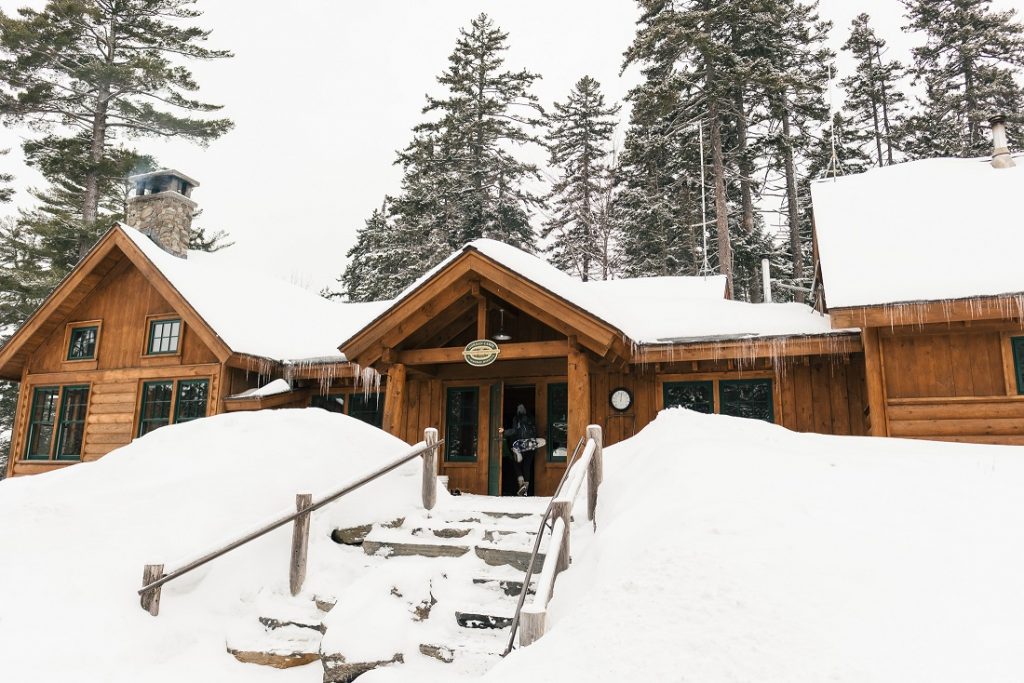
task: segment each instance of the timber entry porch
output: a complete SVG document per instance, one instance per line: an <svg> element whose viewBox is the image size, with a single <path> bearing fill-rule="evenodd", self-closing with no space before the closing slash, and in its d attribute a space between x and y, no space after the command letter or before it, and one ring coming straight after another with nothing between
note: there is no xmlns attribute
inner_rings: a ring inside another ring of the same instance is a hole
<svg viewBox="0 0 1024 683"><path fill-rule="evenodd" d="M606 372L628 368L628 351L621 331L471 249L462 253L341 347L346 356L360 367L372 367L386 376L382 428L408 441L415 441L423 425L438 425L446 445L441 455L440 474L448 477L448 489L468 493L498 495L516 493L509 480L515 476L505 455L510 445L500 432L511 425L517 406L523 405L536 423L536 435L547 442L534 453L533 467L526 473L532 495L551 495L565 471L567 451L583 436L591 418L591 378L596 369ZM480 340L493 357L480 359L465 357L466 345Z"/></svg>

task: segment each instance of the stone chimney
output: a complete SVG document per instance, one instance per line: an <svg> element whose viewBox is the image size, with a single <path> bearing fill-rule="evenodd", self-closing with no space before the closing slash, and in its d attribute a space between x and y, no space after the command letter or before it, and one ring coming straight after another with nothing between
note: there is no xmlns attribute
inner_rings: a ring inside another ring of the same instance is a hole
<svg viewBox="0 0 1024 683"><path fill-rule="evenodd" d="M1008 149L1008 141L1006 131L1006 119L1004 115L1000 114L991 117L989 120L991 126L993 142L993 150L991 164L993 168L1000 169L1013 167L1016 165Z"/></svg>
<svg viewBox="0 0 1024 683"><path fill-rule="evenodd" d="M129 181L134 187L127 201L126 223L147 235L169 254L186 259L193 217L198 206L190 197L192 190L200 185L197 181L173 169L164 169L129 177Z"/></svg>

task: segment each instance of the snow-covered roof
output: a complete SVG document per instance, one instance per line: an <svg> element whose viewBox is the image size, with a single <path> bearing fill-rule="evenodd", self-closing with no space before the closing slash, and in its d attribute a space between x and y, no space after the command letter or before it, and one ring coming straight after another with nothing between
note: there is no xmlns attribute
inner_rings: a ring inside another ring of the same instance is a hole
<svg viewBox="0 0 1024 683"><path fill-rule="evenodd" d="M337 349L339 341L348 338L389 306L391 302L345 303L327 300L317 294L259 272L243 271L228 267L217 254L190 252L187 259L181 259L167 253L145 235L133 228L121 225L123 231L228 346L234 352L276 360L289 360L315 357L324 361L345 359Z"/></svg>
<svg viewBox="0 0 1024 683"><path fill-rule="evenodd" d="M228 397L230 399L255 399L273 396L290 392L291 386L287 380L279 378L272 381L267 384L260 387L251 388L239 393Z"/></svg>
<svg viewBox="0 0 1024 683"><path fill-rule="evenodd" d="M643 344L768 336L814 335L835 333L828 318L800 304L753 304L725 299L726 278L722 275L654 277L584 282L565 273L538 257L512 246L489 239L479 239L467 244L409 286L395 300L401 300L467 251L476 251L620 330L634 343Z"/></svg>
<svg viewBox="0 0 1024 683"><path fill-rule="evenodd" d="M811 186L817 238L826 298L830 308L865 306L916 301L932 301L1024 292L1024 271L1019 264L1024 243L1024 158L1018 158L1016 168L993 169L987 159L954 159L944 158L911 162L872 170L856 175L814 182Z"/></svg>

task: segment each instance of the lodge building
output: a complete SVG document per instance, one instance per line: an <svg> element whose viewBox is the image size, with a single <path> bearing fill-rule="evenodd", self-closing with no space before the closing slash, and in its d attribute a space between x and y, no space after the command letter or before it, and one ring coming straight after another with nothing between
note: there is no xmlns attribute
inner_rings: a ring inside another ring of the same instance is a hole
<svg viewBox="0 0 1024 683"><path fill-rule="evenodd" d="M21 382L8 475L31 474L94 459L161 426L231 411L314 406L366 420L412 443L431 425L446 438L441 468L452 490L497 495L511 491L502 433L520 404L533 416L546 445L535 458L532 493L550 494L587 424L600 424L608 444L633 436L669 406L770 421L797 431L1024 444L1024 277L1014 263L1023 241L1020 226L1024 179L1021 168L995 168L986 160L941 160L914 162L813 184L822 310L793 303L745 303L727 299L724 277L662 277L581 283L527 252L490 240L472 241L390 301L361 304L334 303L299 288L224 267L216 254L194 254L182 248L195 207L190 193L199 183L172 169L136 177L127 223L113 227L0 351L0 377ZM965 247L963 225L970 225L973 245L1002 240L1005 248L985 254L983 273L959 268L986 247Z"/></svg>

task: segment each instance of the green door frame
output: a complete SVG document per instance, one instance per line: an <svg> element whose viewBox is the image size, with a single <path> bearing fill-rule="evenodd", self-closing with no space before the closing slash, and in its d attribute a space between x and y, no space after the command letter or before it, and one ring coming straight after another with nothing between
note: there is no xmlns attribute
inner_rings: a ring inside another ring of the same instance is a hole
<svg viewBox="0 0 1024 683"><path fill-rule="evenodd" d="M488 495L497 496L501 495L500 481L504 439L499 431L502 427L503 395L504 382L500 381L490 384L489 405L489 419L488 478Z"/></svg>

